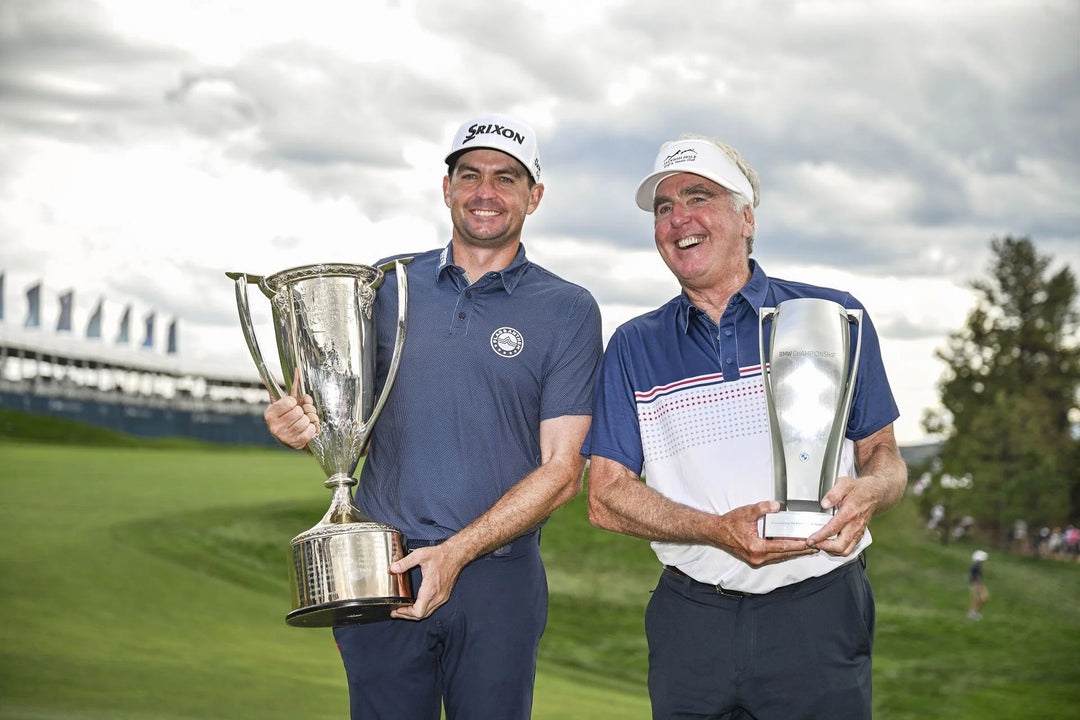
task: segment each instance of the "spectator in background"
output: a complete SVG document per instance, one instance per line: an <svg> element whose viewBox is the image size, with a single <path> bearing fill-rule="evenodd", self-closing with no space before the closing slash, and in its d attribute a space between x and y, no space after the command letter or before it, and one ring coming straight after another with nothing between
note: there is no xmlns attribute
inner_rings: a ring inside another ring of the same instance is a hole
<svg viewBox="0 0 1080 720"><path fill-rule="evenodd" d="M1080 553L1080 529L1070 524L1065 532L1065 547L1068 559L1076 560Z"/></svg>
<svg viewBox="0 0 1080 720"><path fill-rule="evenodd" d="M1027 523L1022 519L1017 519L1014 523L1010 538L1010 550L1014 552L1022 551L1026 545L1027 533Z"/></svg>
<svg viewBox="0 0 1080 720"><path fill-rule="evenodd" d="M988 592L983 580L982 563L988 559L988 554L984 551L978 550L973 553L972 559L973 563L968 574L968 580L970 592L970 607L968 613L968 618L974 620L981 620L981 610L988 598Z"/></svg>
<svg viewBox="0 0 1080 720"><path fill-rule="evenodd" d="M1033 535L1032 542L1032 549L1033 557L1037 559L1043 556L1045 547L1049 539L1050 532L1049 528L1044 526L1040 531L1038 535Z"/></svg>
<svg viewBox="0 0 1080 720"><path fill-rule="evenodd" d="M1064 546L1064 537L1060 527L1055 527L1048 537L1047 544L1047 554L1051 557L1055 557L1062 553Z"/></svg>

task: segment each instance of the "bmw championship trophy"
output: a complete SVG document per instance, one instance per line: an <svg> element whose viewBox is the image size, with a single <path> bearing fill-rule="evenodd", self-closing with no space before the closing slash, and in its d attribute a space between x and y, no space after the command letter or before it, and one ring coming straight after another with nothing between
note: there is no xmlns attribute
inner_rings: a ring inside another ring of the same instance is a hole
<svg viewBox="0 0 1080 720"><path fill-rule="evenodd" d="M759 316L759 335L765 396L771 436L775 498L781 505L781 512L765 514L763 533L765 538L806 538L827 524L835 511L822 509L820 501L835 483L856 379L862 336L862 310L847 310L837 303L825 299L799 298L778 303L776 308L761 308ZM855 351L850 353L851 323L857 326ZM770 320L772 324L767 355L764 323Z"/></svg>
<svg viewBox="0 0 1080 720"><path fill-rule="evenodd" d="M378 267L350 264L323 264L298 267L264 277L241 273L226 273L234 281L239 315L248 348L264 384L275 400L287 394L267 368L256 339L248 303L247 284L256 284L270 300L281 367L286 382L298 382L300 392L312 396L320 430L307 446L328 478L324 485L333 490L331 505L319 523L292 540L290 570L293 589L293 610L285 618L290 625L312 627L343 625L387 619L394 607L413 602L409 576L391 574L388 565L405 555L401 531L368 518L353 500L351 489L358 482L352 476L396 376L405 339L407 308L407 278L404 260ZM376 338L373 313L376 291L390 270L396 273L399 311L395 347L385 384L377 400L374 393Z"/></svg>

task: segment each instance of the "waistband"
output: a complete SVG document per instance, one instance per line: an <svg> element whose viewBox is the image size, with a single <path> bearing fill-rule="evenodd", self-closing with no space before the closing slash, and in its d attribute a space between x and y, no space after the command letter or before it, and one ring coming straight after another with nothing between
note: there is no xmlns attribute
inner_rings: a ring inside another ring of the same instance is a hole
<svg viewBox="0 0 1080 720"><path fill-rule="evenodd" d="M489 557L508 557L539 546L541 530L537 528L490 552L476 559L481 559ZM445 539L433 540L420 540L408 539L405 544L407 551L411 552L417 548L437 546L445 541Z"/></svg>
<svg viewBox="0 0 1080 720"><path fill-rule="evenodd" d="M690 588L707 590L722 596L737 598L763 598L797 594L803 591L815 589L826 584L857 567L866 568L866 555L864 551L854 560L822 576L812 577L802 581L778 588L766 593L753 593L728 589L718 584L714 585L697 581L675 566L664 566L664 571L689 584Z"/></svg>

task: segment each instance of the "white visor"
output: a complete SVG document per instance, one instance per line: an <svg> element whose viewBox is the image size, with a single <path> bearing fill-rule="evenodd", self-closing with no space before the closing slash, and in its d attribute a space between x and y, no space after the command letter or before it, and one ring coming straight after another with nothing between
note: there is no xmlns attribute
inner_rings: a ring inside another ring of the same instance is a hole
<svg viewBox="0 0 1080 720"><path fill-rule="evenodd" d="M643 210L653 213L656 188L665 177L681 173L692 173L710 180L729 190L741 194L753 207L754 195L752 185L744 174L726 153L709 141L691 139L673 142L662 146L656 158L653 172L640 183L636 193L636 204Z"/></svg>

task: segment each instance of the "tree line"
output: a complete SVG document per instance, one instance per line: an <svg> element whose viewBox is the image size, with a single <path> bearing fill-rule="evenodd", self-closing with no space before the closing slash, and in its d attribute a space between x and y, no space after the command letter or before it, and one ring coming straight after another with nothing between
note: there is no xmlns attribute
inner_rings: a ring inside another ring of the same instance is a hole
<svg viewBox="0 0 1080 720"><path fill-rule="evenodd" d="M991 241L992 256L988 276L971 283L977 299L963 326L949 335L946 346L935 353L947 367L938 385L941 409L925 411L922 423L927 432L945 438L939 456L927 467L912 469L925 472L920 502L928 509L936 504L948 519L970 516L976 528L996 543L1007 545L1013 525L1020 519L1033 529L1076 524L1080 516L1080 344L1077 337L1076 278L1068 266L1050 274L1051 257L1039 254L1030 238L1008 236Z"/></svg>

